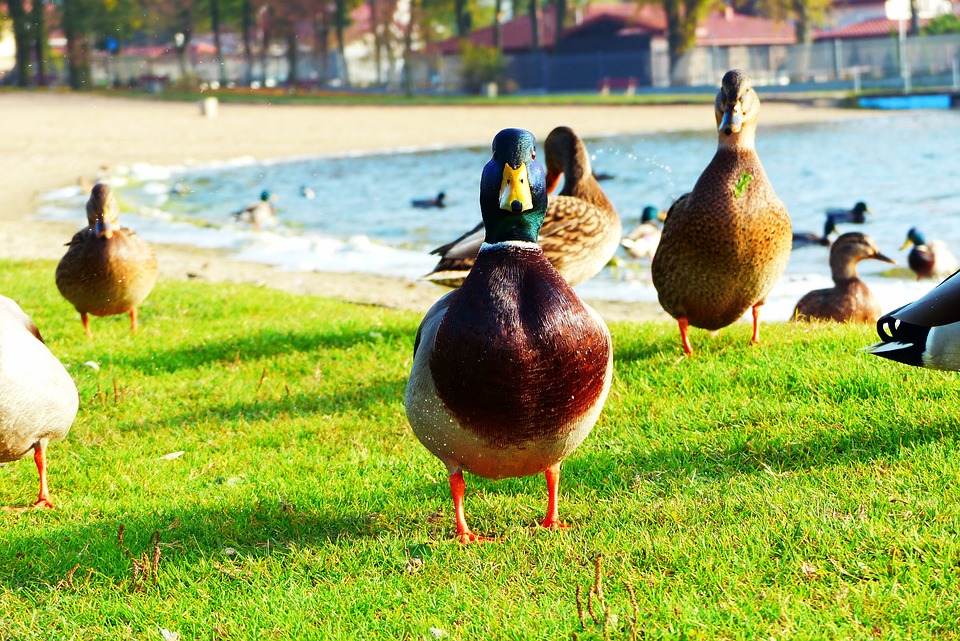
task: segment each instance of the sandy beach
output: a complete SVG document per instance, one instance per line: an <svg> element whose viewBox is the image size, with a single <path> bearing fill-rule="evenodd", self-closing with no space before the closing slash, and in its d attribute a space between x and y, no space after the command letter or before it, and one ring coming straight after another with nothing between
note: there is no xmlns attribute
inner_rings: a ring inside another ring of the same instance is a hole
<svg viewBox="0 0 960 641"><path fill-rule="evenodd" d="M527 128L542 138L556 125L566 124L583 136L694 130L712 126L710 106L403 106L285 106L220 104L217 118L204 118L197 104L43 92L0 92L0 109L6 128L0 139L0 163L4 198L0 208L0 255L9 258L61 258L64 244L85 222L85 213L78 210L76 224L36 220L35 213L42 193L76 183L80 177L95 179L109 168L144 163L159 165L203 164L246 157L259 161L350 152L458 145L487 145L497 131L510 126ZM320 272L290 272L267 266L233 260L227 252L164 244L156 248L163 278L251 282L295 292L423 312L446 290L431 284L369 274ZM861 112L768 101L764 105L760 125L807 123L863 116ZM666 317L656 305L591 301L609 321Z"/></svg>

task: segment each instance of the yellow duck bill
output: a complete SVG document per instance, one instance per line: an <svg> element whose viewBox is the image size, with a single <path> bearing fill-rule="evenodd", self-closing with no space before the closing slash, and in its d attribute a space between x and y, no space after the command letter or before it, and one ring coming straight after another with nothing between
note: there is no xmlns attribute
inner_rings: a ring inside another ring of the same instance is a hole
<svg viewBox="0 0 960 641"><path fill-rule="evenodd" d="M521 163L518 168L514 169L508 164L504 165L500 194L500 208L507 211L517 214L533 209L532 195L530 189L527 168L525 163Z"/></svg>

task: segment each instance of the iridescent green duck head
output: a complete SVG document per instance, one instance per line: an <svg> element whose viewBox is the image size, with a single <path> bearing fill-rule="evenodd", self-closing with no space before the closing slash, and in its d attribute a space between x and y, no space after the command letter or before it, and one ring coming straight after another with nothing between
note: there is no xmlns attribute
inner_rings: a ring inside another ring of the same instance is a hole
<svg viewBox="0 0 960 641"><path fill-rule="evenodd" d="M119 229L119 206L110 186L104 183L97 183L92 189L86 208L88 223L89 228L94 230L98 238L111 238L115 230Z"/></svg>
<svg viewBox="0 0 960 641"><path fill-rule="evenodd" d="M912 227L908 232L906 239L901 249L901 250L909 248L911 245L918 246L922 246L927 245L926 235L921 230L916 227Z"/></svg>
<svg viewBox="0 0 960 641"><path fill-rule="evenodd" d="M715 115L721 142L730 137L741 138L748 137L742 142L751 142L760 109L760 100L753 87L751 78L741 70L735 69L727 72L722 79L721 88L715 99Z"/></svg>
<svg viewBox="0 0 960 641"><path fill-rule="evenodd" d="M485 241L492 244L507 241L523 241L536 243L547 208L547 197L545 173L541 165L536 162L536 139L529 131L511 128L502 130L494 139L492 148L493 156L483 169L480 186L480 206L486 232Z"/></svg>

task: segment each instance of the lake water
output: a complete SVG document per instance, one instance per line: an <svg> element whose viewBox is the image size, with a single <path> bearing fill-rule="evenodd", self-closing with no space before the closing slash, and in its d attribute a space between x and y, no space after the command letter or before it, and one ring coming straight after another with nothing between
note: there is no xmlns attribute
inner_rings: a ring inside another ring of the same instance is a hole
<svg viewBox="0 0 960 641"><path fill-rule="evenodd" d="M414 279L431 270L436 260L427 252L472 227L479 220L478 191L480 171L489 158L489 145L479 147L409 151L384 154L309 158L262 164L247 160L200 168L138 166L115 169L110 179L120 197L124 223L149 240L232 249L240 259L273 264L296 270L358 271L388 274ZM905 266L907 252L899 250L911 225L919 226L930 239L942 239L960 254L960 113L953 111L914 111L831 123L781 127L760 126L756 145L772 184L792 216L795 231L822 231L824 210L866 201L874 215L863 225L841 224L840 231L863 231L873 238L882 251ZM716 138L708 111L703 132L632 135L586 139L595 171L613 176L601 183L629 230L646 204L666 209L675 198L689 190L715 151ZM829 286L828 248L808 247L793 251L787 273L770 296L765 318L788 318L797 299L812 288ZM647 265L622 255L625 267L605 269L596 279L577 287L583 297L630 301L656 301ZM879 275L891 266L875 261L863 261L859 271L888 309L914 299L935 283ZM258 232L233 222L230 214L256 199L264 188L273 192L281 226ZM84 197L75 186L48 193L38 215L84 223ZM410 199L431 197L444 190L446 209L412 209ZM317 194L312 200L300 195L304 185ZM535 132L542 139L549 130Z"/></svg>

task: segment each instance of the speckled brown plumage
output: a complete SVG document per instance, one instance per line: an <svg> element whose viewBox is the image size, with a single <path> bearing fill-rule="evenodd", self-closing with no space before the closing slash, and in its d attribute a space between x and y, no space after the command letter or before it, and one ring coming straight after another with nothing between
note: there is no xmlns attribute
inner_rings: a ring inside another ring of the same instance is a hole
<svg viewBox="0 0 960 641"><path fill-rule="evenodd" d="M834 287L811 291L802 297L795 308L793 316L794 320L829 320L838 322L875 323L882 313L881 305L865 283L859 279L856 268L857 264L863 259L875 259L891 263L895 262L881 253L868 236L858 232L842 234L833 245L830 252L830 263Z"/></svg>
<svg viewBox="0 0 960 641"><path fill-rule="evenodd" d="M152 248L131 230L119 226L119 209L109 186L99 183L93 189L87 207L88 227L76 233L68 244L69 248L56 269L56 283L61 293L80 313L85 328L90 336L87 315L101 316L129 313L131 317L131 328L135 330L137 325L137 307L151 291L156 281L158 272L157 260Z"/></svg>
<svg viewBox="0 0 960 641"><path fill-rule="evenodd" d="M622 229L618 214L593 175L588 152L584 144L569 127L556 127L548 136L544 146L545 150L548 188L554 185L563 177L565 185L558 195L550 199L542 228L538 240L547 258L570 285L582 283L596 275L613 256L619 245ZM423 278L432 282L458 288L473 265L484 236L484 228L482 223L454 241L438 248L431 253L442 256L433 271Z"/></svg>
<svg viewBox="0 0 960 641"><path fill-rule="evenodd" d="M731 71L726 74L715 104L719 133L719 145L714 157L701 175L692 191L680 197L669 210L652 266L652 276L662 307L680 322L686 350L689 354L685 323L709 330L716 330L731 324L752 308L756 311L785 269L791 249L792 233L788 212L774 192L754 148L754 136L760 102L743 72ZM737 127L729 124L734 117Z"/></svg>

